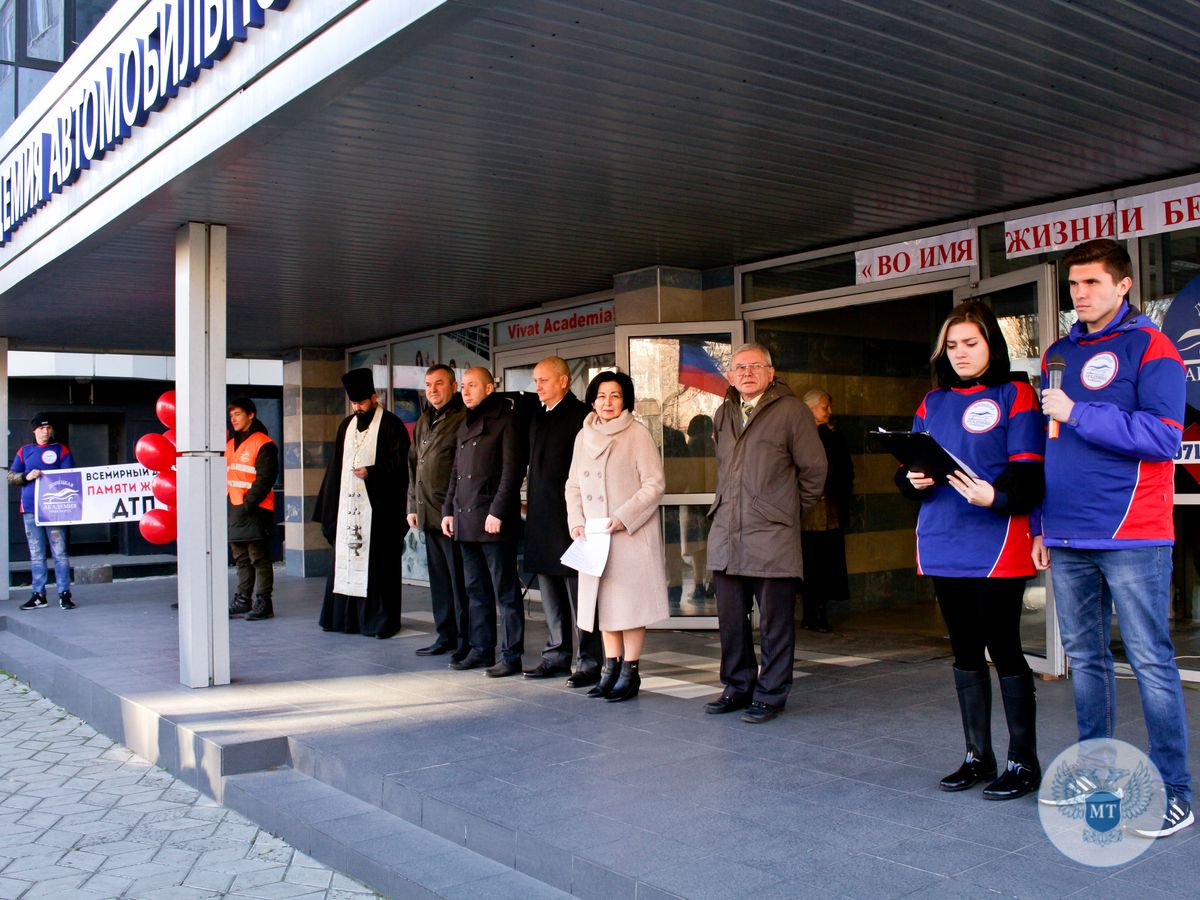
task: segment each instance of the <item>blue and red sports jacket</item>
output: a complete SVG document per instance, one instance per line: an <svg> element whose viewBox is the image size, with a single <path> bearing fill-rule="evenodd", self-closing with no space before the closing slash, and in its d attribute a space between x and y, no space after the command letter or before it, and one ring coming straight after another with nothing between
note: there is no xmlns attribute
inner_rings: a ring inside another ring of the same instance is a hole
<svg viewBox="0 0 1200 900"><path fill-rule="evenodd" d="M1042 464L1044 449L1044 421L1035 392L1027 382L1013 381L994 386L976 385L969 387L935 390L926 395L914 418L913 431L927 431L952 455L966 464L976 476L993 484L1011 463ZM948 577L1031 577L1035 572L1031 557L1032 541L1031 514L1005 514L1006 497L999 493L994 508L972 506L949 485L932 487L921 506L917 528L917 565L919 574Z"/></svg>
<svg viewBox="0 0 1200 900"><path fill-rule="evenodd" d="M1174 458L1181 444L1186 397L1185 369L1174 344L1145 316L1131 309L1126 301L1109 326L1091 335L1077 322L1067 336L1054 343L1043 357L1043 381L1046 385L1046 359L1060 355L1066 362L1061 389L1075 402L1069 421L1061 424L1058 438L1047 441L1043 536L1046 546L1086 549L1112 549L1173 544L1173 516Z"/></svg>
<svg viewBox="0 0 1200 900"><path fill-rule="evenodd" d="M17 452L10 467L10 471L16 473L25 473L35 469L44 471L74 467L73 457L69 448L64 444L53 441L43 446L33 443L22 446ZM21 513L33 512L35 508L35 481L26 480L21 487Z"/></svg>

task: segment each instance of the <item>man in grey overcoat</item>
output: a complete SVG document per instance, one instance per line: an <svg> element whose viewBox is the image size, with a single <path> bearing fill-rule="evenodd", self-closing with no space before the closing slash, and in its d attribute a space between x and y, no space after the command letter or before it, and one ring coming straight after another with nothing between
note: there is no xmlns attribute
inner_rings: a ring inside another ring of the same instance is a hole
<svg viewBox="0 0 1200 900"><path fill-rule="evenodd" d="M826 457L810 410L783 384L777 382L769 350L758 344L745 344L733 354L728 377L731 387L714 417L718 470L716 497L710 510L709 565L713 572L722 653L720 675L724 688L722 698L705 705L706 713L721 714L744 709L741 720L755 724L771 721L784 707L792 686L795 645L795 597L803 571L800 518L819 499L826 475ZM754 651L751 614L755 598L759 605L762 664L760 669Z"/></svg>

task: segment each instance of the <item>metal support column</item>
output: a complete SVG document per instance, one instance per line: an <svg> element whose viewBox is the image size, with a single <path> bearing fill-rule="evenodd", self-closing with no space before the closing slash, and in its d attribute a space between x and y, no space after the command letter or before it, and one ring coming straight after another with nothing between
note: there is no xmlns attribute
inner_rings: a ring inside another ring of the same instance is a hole
<svg viewBox="0 0 1200 900"><path fill-rule="evenodd" d="M178 496L178 576L180 679L185 686L202 687L229 684L227 525L225 492L226 293L226 226L192 222L178 229L176 245L176 413Z"/></svg>

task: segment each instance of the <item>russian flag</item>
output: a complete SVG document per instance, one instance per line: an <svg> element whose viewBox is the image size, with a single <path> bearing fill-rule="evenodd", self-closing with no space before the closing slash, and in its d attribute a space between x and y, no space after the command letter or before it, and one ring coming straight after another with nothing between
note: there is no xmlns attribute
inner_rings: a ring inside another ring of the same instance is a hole
<svg viewBox="0 0 1200 900"><path fill-rule="evenodd" d="M678 381L682 385L724 397L730 385L715 359L706 351L701 343L693 343L681 340L679 348L679 368Z"/></svg>

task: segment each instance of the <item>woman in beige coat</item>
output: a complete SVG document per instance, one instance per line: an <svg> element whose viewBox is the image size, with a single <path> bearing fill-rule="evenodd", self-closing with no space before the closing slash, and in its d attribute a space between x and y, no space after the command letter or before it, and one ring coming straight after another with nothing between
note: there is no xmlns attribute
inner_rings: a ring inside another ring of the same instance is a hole
<svg viewBox="0 0 1200 900"><path fill-rule="evenodd" d="M669 616L665 566L658 505L666 487L661 455L648 430L633 419L634 387L628 374L603 371L590 382L585 399L592 409L575 441L570 471L565 490L572 537L584 537L586 520L609 519L606 529L612 536L604 573L599 577L579 573L578 626L589 630L598 617L606 656L600 681L587 695L617 702L636 697L640 686L639 663L647 625Z"/></svg>

